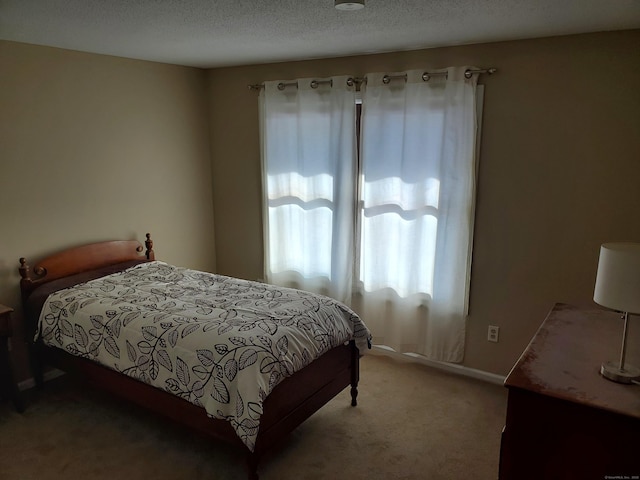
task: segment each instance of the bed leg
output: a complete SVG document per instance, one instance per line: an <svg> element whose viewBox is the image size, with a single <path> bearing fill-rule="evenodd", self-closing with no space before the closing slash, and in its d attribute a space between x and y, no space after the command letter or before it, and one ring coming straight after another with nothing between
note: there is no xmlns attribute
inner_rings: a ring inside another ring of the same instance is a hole
<svg viewBox="0 0 640 480"><path fill-rule="evenodd" d="M258 465L260 457L258 453L254 452L249 452L247 458L247 462L248 480L259 480L258 469Z"/></svg>
<svg viewBox="0 0 640 480"><path fill-rule="evenodd" d="M355 346L355 342L351 341L351 364L352 369L351 376L351 406L357 406L358 387L359 377L359 349Z"/></svg>
<svg viewBox="0 0 640 480"><path fill-rule="evenodd" d="M42 390L43 386L43 365L40 350L37 344L33 343L29 343L28 345L30 362L32 373L37 390Z"/></svg>

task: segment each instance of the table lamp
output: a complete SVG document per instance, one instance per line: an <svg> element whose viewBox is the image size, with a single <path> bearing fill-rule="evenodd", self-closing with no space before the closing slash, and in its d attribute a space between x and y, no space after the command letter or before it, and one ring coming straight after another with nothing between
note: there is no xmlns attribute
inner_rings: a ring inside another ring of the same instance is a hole
<svg viewBox="0 0 640 480"><path fill-rule="evenodd" d="M594 292L594 301L600 305L616 311L622 312L624 321L621 353L619 362L606 362L602 364L600 372L605 378L616 382L628 384L635 383L640 380L640 369L625 363L625 359L629 318L630 314L640 314L640 243L606 243L601 246Z"/></svg>

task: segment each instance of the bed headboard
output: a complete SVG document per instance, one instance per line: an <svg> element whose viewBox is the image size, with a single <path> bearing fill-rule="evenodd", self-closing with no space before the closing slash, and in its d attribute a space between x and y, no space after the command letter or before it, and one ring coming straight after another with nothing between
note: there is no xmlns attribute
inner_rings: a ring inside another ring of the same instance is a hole
<svg viewBox="0 0 640 480"><path fill-rule="evenodd" d="M20 265L19 270L21 277L20 285L23 298L40 285L63 277L82 272L132 260L136 260L146 257L147 260L155 260L155 254L153 250L153 242L149 233L147 233L145 243L146 249L143 257L142 253L144 248L140 242L133 240L122 240L101 242L81 246L65 250L47 257L36 264L32 271L25 258L20 258Z"/></svg>

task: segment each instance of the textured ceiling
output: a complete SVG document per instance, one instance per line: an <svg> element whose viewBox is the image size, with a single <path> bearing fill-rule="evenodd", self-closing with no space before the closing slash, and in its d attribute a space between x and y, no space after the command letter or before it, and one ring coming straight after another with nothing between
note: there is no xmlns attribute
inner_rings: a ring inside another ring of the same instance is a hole
<svg viewBox="0 0 640 480"><path fill-rule="evenodd" d="M212 67L285 61L456 45L590 32L640 28L640 0L366 0L366 8L358 11L339 11L333 8L333 0L0 0L0 38L8 40L125 57L200 67Z"/></svg>

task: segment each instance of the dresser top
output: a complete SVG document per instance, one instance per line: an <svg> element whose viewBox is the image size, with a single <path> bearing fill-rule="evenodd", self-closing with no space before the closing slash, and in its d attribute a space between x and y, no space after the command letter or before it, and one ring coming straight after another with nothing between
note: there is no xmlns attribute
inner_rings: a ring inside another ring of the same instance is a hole
<svg viewBox="0 0 640 480"><path fill-rule="evenodd" d="M610 381L600 375L600 366L607 361L619 362L624 324L620 314L596 308L586 310L563 304L556 304L549 314L528 346L507 377L504 385L508 388L517 388L633 417L640 419L640 385L625 385ZM629 315L629 320L626 363L640 367L640 315Z"/></svg>

